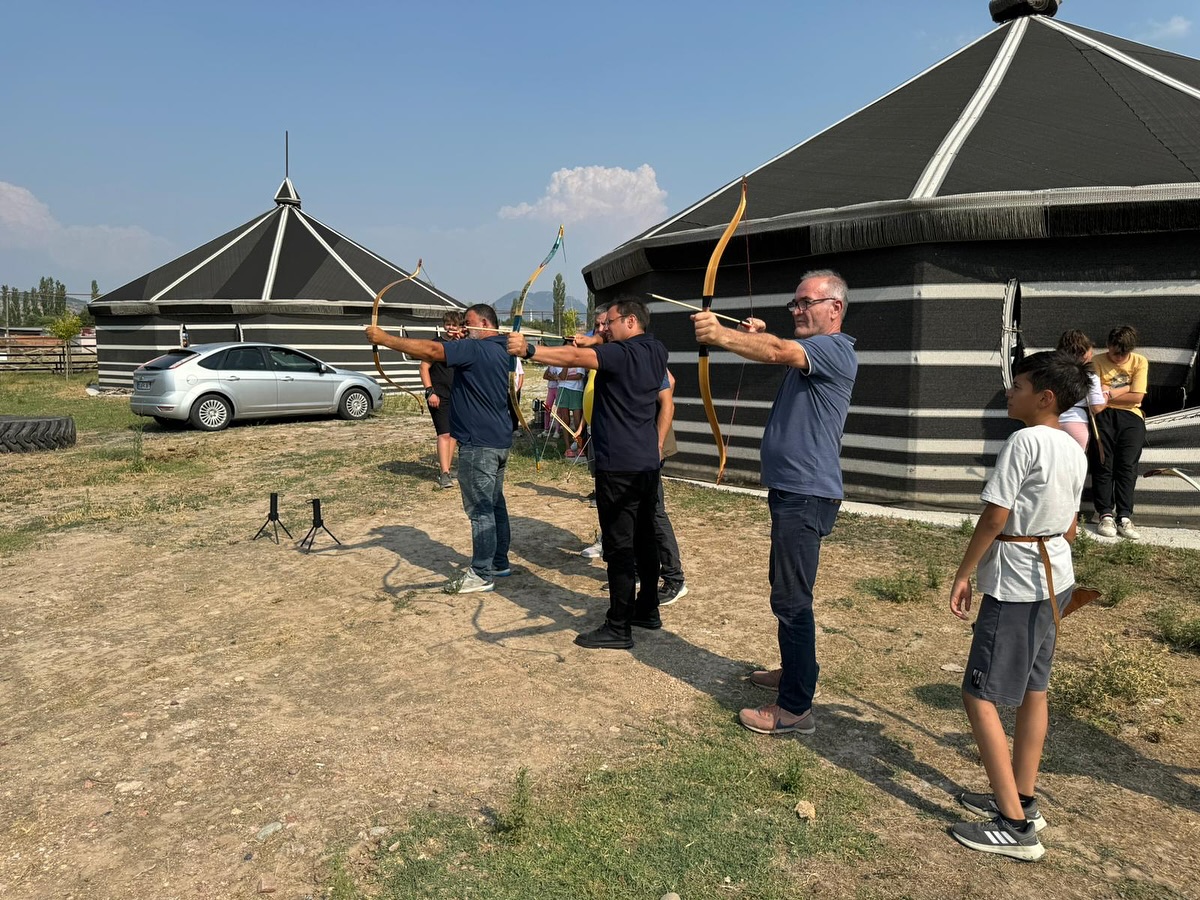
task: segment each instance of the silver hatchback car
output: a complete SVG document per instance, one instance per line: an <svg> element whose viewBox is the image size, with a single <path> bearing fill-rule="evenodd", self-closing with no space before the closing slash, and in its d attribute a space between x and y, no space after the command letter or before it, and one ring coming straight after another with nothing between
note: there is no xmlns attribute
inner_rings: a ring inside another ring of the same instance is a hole
<svg viewBox="0 0 1200 900"><path fill-rule="evenodd" d="M200 430L217 431L225 428L235 419L254 419L283 416L334 413L351 420L362 420L383 406L383 393L374 379L359 373L338 369L294 348L270 344L240 342L203 344L172 350L134 370L131 411L166 426L189 422Z"/></svg>

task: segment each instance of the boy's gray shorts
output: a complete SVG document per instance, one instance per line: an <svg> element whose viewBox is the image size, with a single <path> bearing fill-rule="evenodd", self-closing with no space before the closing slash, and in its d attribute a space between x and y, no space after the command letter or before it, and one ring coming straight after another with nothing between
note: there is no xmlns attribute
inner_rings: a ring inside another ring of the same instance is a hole
<svg viewBox="0 0 1200 900"><path fill-rule="evenodd" d="M1047 602L1004 602L985 594L979 609L963 682L963 692L1002 706L1020 706L1027 691L1043 691L1047 689L1054 652L1055 630L1052 610ZM1066 606L1074 589L1073 585L1057 595L1060 610Z"/></svg>

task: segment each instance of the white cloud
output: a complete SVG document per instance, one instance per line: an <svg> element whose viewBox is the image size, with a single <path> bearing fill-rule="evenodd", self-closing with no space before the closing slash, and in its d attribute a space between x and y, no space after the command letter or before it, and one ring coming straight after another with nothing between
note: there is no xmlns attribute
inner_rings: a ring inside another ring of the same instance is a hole
<svg viewBox="0 0 1200 900"><path fill-rule="evenodd" d="M666 214L666 192L658 186L654 169L646 163L634 170L617 167L589 166L558 170L554 172L543 196L535 202L503 207L498 215L511 219L528 217L567 224L601 220L622 223L636 231L660 221Z"/></svg>
<svg viewBox="0 0 1200 900"><path fill-rule="evenodd" d="M168 261L175 255L170 242L137 226L87 225L67 225L58 221L47 206L26 188L0 180L0 258L6 279L18 284L45 274L62 279L74 290L87 285L93 277L108 287L137 276Z"/></svg>
<svg viewBox="0 0 1200 900"><path fill-rule="evenodd" d="M1150 21L1148 30L1144 34L1144 40L1153 41L1170 41L1183 39L1191 33L1192 22L1180 15L1172 16L1167 22Z"/></svg>

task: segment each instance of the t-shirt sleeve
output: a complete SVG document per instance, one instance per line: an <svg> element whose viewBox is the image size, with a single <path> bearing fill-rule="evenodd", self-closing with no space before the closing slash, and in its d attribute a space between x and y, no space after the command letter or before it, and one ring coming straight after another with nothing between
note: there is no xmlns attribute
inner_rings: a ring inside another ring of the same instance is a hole
<svg viewBox="0 0 1200 900"><path fill-rule="evenodd" d="M598 371L611 372L620 368L623 357L626 348L621 347L619 342L612 342L599 345L593 348L596 354L598 363Z"/></svg>
<svg viewBox="0 0 1200 900"><path fill-rule="evenodd" d="M473 346L482 342L470 340L460 340L444 343L447 365L453 367L469 367L477 357L478 346Z"/></svg>
<svg viewBox="0 0 1200 900"><path fill-rule="evenodd" d="M993 474L982 491L981 498L984 502L1009 510L1014 506L1021 486L1026 477L1029 459L1028 451L1020 437L1021 432L1017 432L1008 439L998 455Z"/></svg>
<svg viewBox="0 0 1200 900"><path fill-rule="evenodd" d="M852 373L852 363L853 352L846 342L830 335L820 335L815 337L796 339L805 351L809 364L807 376L811 378L835 379L839 377L849 377Z"/></svg>
<svg viewBox="0 0 1200 900"><path fill-rule="evenodd" d="M1100 406L1105 404L1102 387L1099 377L1092 373L1088 373L1089 385L1089 389L1087 399L1088 406Z"/></svg>
<svg viewBox="0 0 1200 900"><path fill-rule="evenodd" d="M1134 393L1146 393L1148 388L1148 361L1143 356L1138 356L1136 360L1136 364L1131 374L1131 381L1130 390Z"/></svg>

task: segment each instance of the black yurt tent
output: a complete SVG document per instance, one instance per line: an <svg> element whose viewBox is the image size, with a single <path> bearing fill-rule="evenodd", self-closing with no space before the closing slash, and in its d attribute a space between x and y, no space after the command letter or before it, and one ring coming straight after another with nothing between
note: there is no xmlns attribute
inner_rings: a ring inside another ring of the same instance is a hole
<svg viewBox="0 0 1200 900"><path fill-rule="evenodd" d="M376 292L410 274L304 212L292 181L286 177L275 195L275 208L92 302L88 308L96 319L100 385L129 388L134 368L180 343L185 333L191 343L241 339L277 342L305 350L333 365L378 377L362 329L369 321ZM402 328L411 336L433 336L446 309L462 309L464 305L428 284L414 279L387 291L380 310L379 323L390 330ZM416 363L399 354L384 352L380 361L389 377L405 387L420 389Z"/></svg>
<svg viewBox="0 0 1200 900"><path fill-rule="evenodd" d="M849 498L966 509L978 507L978 492L1001 444L1016 424L1006 417L1003 391L1020 354L1053 347L1062 330L1081 327L1101 346L1115 325L1134 324L1151 365L1147 445L1141 470L1200 465L1200 395L1196 367L1200 330L1200 62L1053 19L1056 0L995 0L996 29L864 108L748 173L749 201L745 218L722 260L714 309L733 315L763 317L776 334L790 334L791 320L784 308L804 270L834 267L852 287L845 330L856 337L860 366L841 458ZM708 257L738 204L740 178L587 266L583 275L600 302L620 295L653 293L697 302ZM754 483L758 476L758 442L782 372L715 351L710 360L713 396L729 447L728 478ZM677 386L676 429L680 450L667 473L712 479L718 455L699 399L695 344L687 311L652 301L652 330L667 343ZM1148 522L1200 524L1200 495L1180 478L1139 479L1137 517Z"/></svg>

